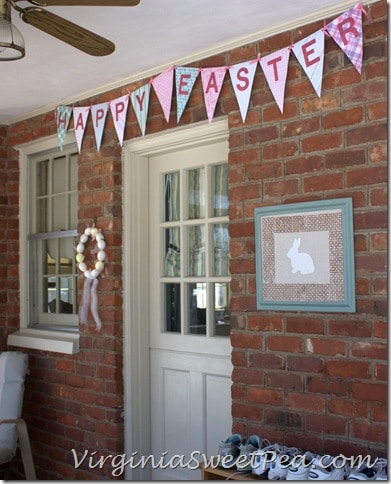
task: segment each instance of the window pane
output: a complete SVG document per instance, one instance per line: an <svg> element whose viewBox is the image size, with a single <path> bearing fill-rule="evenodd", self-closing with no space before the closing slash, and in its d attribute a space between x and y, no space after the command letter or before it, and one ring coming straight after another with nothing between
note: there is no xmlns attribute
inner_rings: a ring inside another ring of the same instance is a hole
<svg viewBox="0 0 391 484"><path fill-rule="evenodd" d="M188 332L191 334L206 334L207 308L207 300L206 283L193 283L187 284L188 304Z"/></svg>
<svg viewBox="0 0 391 484"><path fill-rule="evenodd" d="M212 166L212 183L213 187L212 191L213 195L212 204L213 202L213 208L212 212L214 217L225 216L229 215L228 214L228 164L223 164L219 165Z"/></svg>
<svg viewBox="0 0 391 484"><path fill-rule="evenodd" d="M72 274L73 270L74 248L76 244L76 240L73 238L65 238L59 240L60 244L60 258L59 256L60 264L60 274Z"/></svg>
<svg viewBox="0 0 391 484"><path fill-rule="evenodd" d="M49 199L46 198L42 199L38 199L36 203L36 220L35 227L36 225L35 232L38 233L45 233L49 231L48 224L48 200Z"/></svg>
<svg viewBox="0 0 391 484"><path fill-rule="evenodd" d="M180 217L180 175L178 171L173 173L169 173L164 176L164 204L165 210L164 221L179 221Z"/></svg>
<svg viewBox="0 0 391 484"><path fill-rule="evenodd" d="M214 276L228 276L228 249L229 241L228 228L228 224L224 223L219 224L213 224L213 240L214 262Z"/></svg>
<svg viewBox="0 0 391 484"><path fill-rule="evenodd" d="M72 229L76 227L77 227L78 215L78 196L77 192L75 192L70 194L70 214L69 219L70 217L69 223L67 227L67 229Z"/></svg>
<svg viewBox="0 0 391 484"><path fill-rule="evenodd" d="M200 225L188 227L188 276L199 276L204 277L206 269L206 257L205 250L206 252L205 241L205 227Z"/></svg>
<svg viewBox="0 0 391 484"><path fill-rule="evenodd" d="M214 334L217 336L224 336L229 335L230 327L229 299L229 283L215 283L214 286Z"/></svg>
<svg viewBox="0 0 391 484"><path fill-rule="evenodd" d="M52 206L52 231L56 231L65 230L68 228L68 223L66 219L66 204L67 200L65 195L53 197Z"/></svg>
<svg viewBox="0 0 391 484"><path fill-rule="evenodd" d="M172 332L181 333L181 322L180 315L181 311L180 302L180 284L164 284L165 310L165 323L164 332Z"/></svg>
<svg viewBox="0 0 391 484"><path fill-rule="evenodd" d="M60 193L68 191L67 182L68 179L67 174L67 164L65 156L64 156L53 159L53 174L52 189L53 193Z"/></svg>
<svg viewBox="0 0 391 484"><path fill-rule="evenodd" d="M69 185L69 190L72 191L77 191L77 187L78 175L77 171L78 169L78 163L77 165L78 158L77 154L75 154L70 156L69 169L70 174L69 176L70 180Z"/></svg>
<svg viewBox="0 0 391 484"><path fill-rule="evenodd" d="M175 227L173 228L165 229L164 233L165 235L165 247L164 270L164 277L180 277L180 246L179 248L180 240L180 227Z"/></svg>
<svg viewBox="0 0 391 484"><path fill-rule="evenodd" d="M187 171L188 188L188 192L186 198L188 202L188 219L196 219L205 217L205 179L204 181L205 173L205 168L200 168Z"/></svg>
<svg viewBox="0 0 391 484"><path fill-rule="evenodd" d="M39 161L36 165L36 195L39 196L44 196L48 194L48 171L49 163L48 159L40 162Z"/></svg>
<svg viewBox="0 0 391 484"><path fill-rule="evenodd" d="M43 278L43 306L42 310L44 314L48 312L52 313L56 313L56 310L57 280L54 276L49 278Z"/></svg>
<svg viewBox="0 0 391 484"><path fill-rule="evenodd" d="M73 278L69 277L60 277L60 307L58 311L60 313L73 314L73 303L74 295Z"/></svg>

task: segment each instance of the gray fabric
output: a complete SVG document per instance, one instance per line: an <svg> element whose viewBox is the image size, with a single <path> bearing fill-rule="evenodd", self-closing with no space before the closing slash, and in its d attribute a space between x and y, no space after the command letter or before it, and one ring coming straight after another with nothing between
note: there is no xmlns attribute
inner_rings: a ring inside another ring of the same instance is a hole
<svg viewBox="0 0 391 484"><path fill-rule="evenodd" d="M21 417L23 401L24 387L24 382L28 367L28 355L20 352L2 352L0 355L0 419L13 419ZM0 459L5 458L8 453L12 453L9 459L15 454L17 445L17 433L15 424L0 424ZM5 462L8 460L0 460L0 462Z"/></svg>

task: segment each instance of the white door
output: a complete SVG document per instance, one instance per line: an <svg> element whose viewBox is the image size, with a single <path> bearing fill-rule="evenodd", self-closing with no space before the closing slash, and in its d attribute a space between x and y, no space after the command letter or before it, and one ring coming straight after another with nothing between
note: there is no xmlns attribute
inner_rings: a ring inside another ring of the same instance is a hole
<svg viewBox="0 0 391 484"><path fill-rule="evenodd" d="M151 454L164 464L152 470L152 480L200 479L200 471L191 469L201 454L216 455L219 442L231 433L231 349L229 341L229 312L228 231L227 163L228 143L224 140L204 145L189 146L148 157L149 171L149 327L151 423Z"/></svg>

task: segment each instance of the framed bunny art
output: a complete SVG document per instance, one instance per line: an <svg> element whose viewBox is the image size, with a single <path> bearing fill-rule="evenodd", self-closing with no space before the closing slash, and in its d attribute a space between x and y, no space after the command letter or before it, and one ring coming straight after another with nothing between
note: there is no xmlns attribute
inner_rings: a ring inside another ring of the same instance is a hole
<svg viewBox="0 0 391 484"><path fill-rule="evenodd" d="M355 284L352 198L314 201L256 208L254 213L255 223L256 268L257 288L257 309L274 310L339 312L355 312Z"/></svg>

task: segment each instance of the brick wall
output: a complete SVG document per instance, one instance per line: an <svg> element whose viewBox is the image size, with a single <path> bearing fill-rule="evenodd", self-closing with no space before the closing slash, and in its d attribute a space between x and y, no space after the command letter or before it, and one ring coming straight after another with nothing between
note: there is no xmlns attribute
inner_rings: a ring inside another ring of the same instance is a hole
<svg viewBox="0 0 391 484"><path fill-rule="evenodd" d="M322 452L385 455L387 435L387 349L387 116L386 1L369 6L373 24L364 19L364 64L361 76L331 39L327 39L322 96L318 98L294 57L290 58L284 115L279 112L259 68L256 73L247 120L243 125L228 75L225 80L215 116L226 115L229 121L229 180L232 292L232 360L234 365L232 394L233 430L248 435L255 432L274 441ZM29 350L31 371L26 387L24 415L29 424L38 478L43 479L111 479L110 468L89 469L84 465L75 470L71 448L97 450L103 455L123 452L123 386L122 375L123 341L122 286L122 182L121 155L112 121L108 115L100 152L96 151L92 125L88 124L79 161L79 231L93 220L105 232L109 262L99 284L99 301L103 330L96 334L93 321L81 327L80 353L71 356ZM354 314L256 311L254 222L254 207L311 200L332 199L346 196L353 197L356 276L357 310ZM19 191L18 155L13 146L56 133L54 115L50 112L0 130L0 139L9 150L0 149L1 188L6 187L0 199L0 247L4 255L0 270L8 284L0 291L0 307L3 311L1 349L6 349L6 335L16 329L19 323L18 237ZM265 55L286 46L323 26L318 22L199 62L200 67L232 64L255 58L259 51ZM179 124L183 125L207 119L199 78ZM152 91L146 134L176 127L174 110L167 125L155 95ZM143 81L81 102L91 104L108 101L137 88ZM134 113L129 109L124 139L141 136Z"/></svg>
<svg viewBox="0 0 391 484"><path fill-rule="evenodd" d="M264 77L256 78L249 117L244 127L237 112L230 115L230 216L233 332L232 337L234 370L233 401L234 430L245 435L256 433L273 441L321 452L353 454L384 453L387 439L386 411L387 317L387 179L386 46L385 2L372 6L373 24L364 23L364 67L361 77L341 51L330 39L326 39L326 48L322 97L316 96L297 62L290 59L284 115L280 113L265 86ZM354 314L257 311L254 239L254 207L341 197L353 197L357 310ZM321 23L266 41L272 50L321 27ZM265 42L260 42L261 53Z"/></svg>

